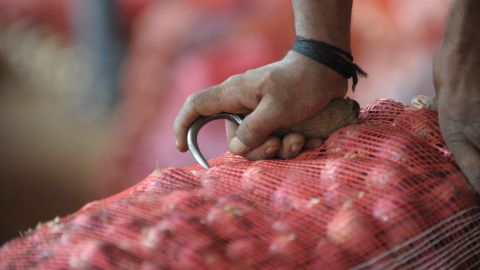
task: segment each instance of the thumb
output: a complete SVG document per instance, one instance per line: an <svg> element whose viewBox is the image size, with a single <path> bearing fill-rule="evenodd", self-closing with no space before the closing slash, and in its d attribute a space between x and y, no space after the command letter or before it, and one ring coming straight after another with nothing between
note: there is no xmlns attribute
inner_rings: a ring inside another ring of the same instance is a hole
<svg viewBox="0 0 480 270"><path fill-rule="evenodd" d="M244 154L263 143L268 137L272 133L281 126L286 125L284 114L285 110L279 104L279 102L272 102L269 98L264 97L254 111L245 117L242 123L238 128L236 132L236 136L230 140L229 145L230 151L235 154Z"/></svg>

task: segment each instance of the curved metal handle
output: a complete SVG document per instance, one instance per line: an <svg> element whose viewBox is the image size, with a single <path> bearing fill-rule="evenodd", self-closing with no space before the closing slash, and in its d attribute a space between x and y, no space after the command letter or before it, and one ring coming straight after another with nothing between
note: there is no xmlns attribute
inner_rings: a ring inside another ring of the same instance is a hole
<svg viewBox="0 0 480 270"><path fill-rule="evenodd" d="M208 123L215 120L224 119L231 121L239 125L242 123L243 117L239 115L228 113L221 113L211 116L205 117L201 117L194 122L188 129L187 138L188 147L192 155L197 162L203 167L207 169L210 168L209 164L200 151L198 145L197 139L198 133L203 126Z"/></svg>

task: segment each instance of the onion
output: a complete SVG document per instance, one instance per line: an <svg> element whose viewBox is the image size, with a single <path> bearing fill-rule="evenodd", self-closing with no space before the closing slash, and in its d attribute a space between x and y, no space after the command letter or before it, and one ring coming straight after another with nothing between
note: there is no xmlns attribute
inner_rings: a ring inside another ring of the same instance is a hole
<svg viewBox="0 0 480 270"><path fill-rule="evenodd" d="M384 234L386 245L390 248L402 243L423 231L422 226L426 225L424 213L421 209L421 205L415 201L405 200L401 194L397 191L397 195L392 195L381 198L375 202L372 212L372 216L376 219L377 223Z"/></svg>
<svg viewBox="0 0 480 270"><path fill-rule="evenodd" d="M233 241L227 244L226 249L226 254L228 258L232 260L238 265L237 267L245 269L251 269L265 258L267 253L267 244L259 239L253 238L241 238Z"/></svg>
<svg viewBox="0 0 480 270"><path fill-rule="evenodd" d="M352 208L344 208L338 212L327 226L327 237L334 243L338 245L347 251L359 257L365 258L373 254L382 248L382 243L379 238L379 231L376 227L371 219L363 214Z"/></svg>
<svg viewBox="0 0 480 270"><path fill-rule="evenodd" d="M348 269L355 265L359 263L359 259L354 256L331 241L324 239L319 242L314 251L313 261L310 269L314 270L319 269L333 269L337 270Z"/></svg>

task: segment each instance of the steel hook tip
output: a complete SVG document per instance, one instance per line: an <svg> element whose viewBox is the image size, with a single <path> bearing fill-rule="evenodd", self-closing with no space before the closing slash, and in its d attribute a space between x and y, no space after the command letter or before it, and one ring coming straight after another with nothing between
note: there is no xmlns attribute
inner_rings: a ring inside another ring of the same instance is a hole
<svg viewBox="0 0 480 270"><path fill-rule="evenodd" d="M189 128L187 134L187 139L188 147L192 155L197 162L203 167L207 169L210 167L207 161L200 151L198 145L197 137L200 130L204 125L212 121L221 119L225 119L233 122L239 125L242 123L243 117L240 115L228 113L220 113L212 116L202 117L198 118Z"/></svg>

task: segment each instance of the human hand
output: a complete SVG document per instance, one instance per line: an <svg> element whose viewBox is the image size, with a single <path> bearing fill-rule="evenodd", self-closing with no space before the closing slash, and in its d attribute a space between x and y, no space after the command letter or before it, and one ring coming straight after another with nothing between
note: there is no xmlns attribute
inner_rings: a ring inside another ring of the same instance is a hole
<svg viewBox="0 0 480 270"><path fill-rule="evenodd" d="M434 80L437 97L436 104L439 117L440 128L444 139L448 147L454 155L459 166L462 170L472 186L478 192L480 192L480 76L477 75L480 68L480 48L459 46L452 44L444 44L437 54L434 60Z"/></svg>
<svg viewBox="0 0 480 270"><path fill-rule="evenodd" d="M239 154L249 159L254 160L277 157L284 158L292 158L299 154L303 147L314 147L322 144L319 139L306 140L301 133L291 133L282 138L271 135L273 131L299 123L317 113L329 103L332 99L345 96L347 89L347 79L326 67L304 56L291 51L280 61L232 77L220 84L191 95L187 100L177 116L174 126L178 149L183 152L188 150L186 139L187 130L191 123L201 116L209 116L222 112L226 112L247 115L239 128L227 122L227 135L230 151L235 154Z"/></svg>

